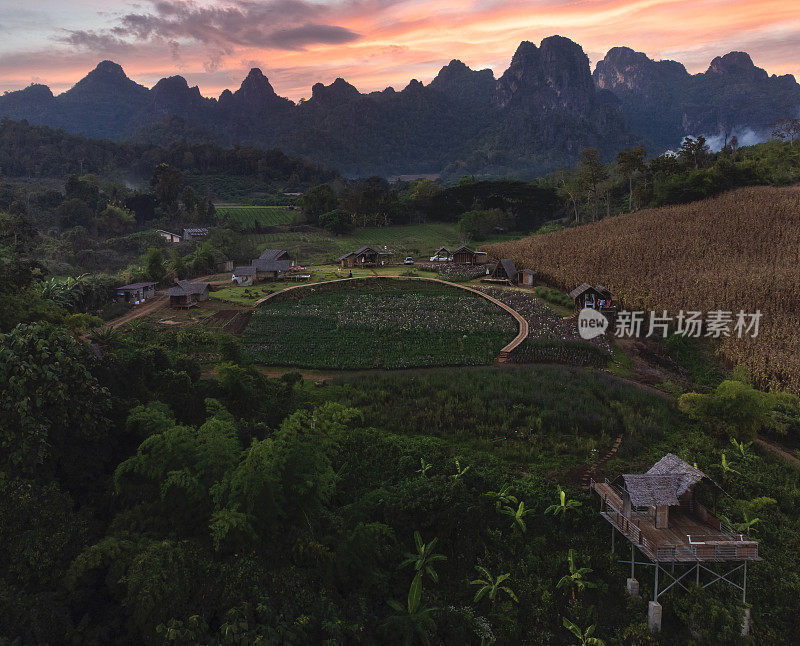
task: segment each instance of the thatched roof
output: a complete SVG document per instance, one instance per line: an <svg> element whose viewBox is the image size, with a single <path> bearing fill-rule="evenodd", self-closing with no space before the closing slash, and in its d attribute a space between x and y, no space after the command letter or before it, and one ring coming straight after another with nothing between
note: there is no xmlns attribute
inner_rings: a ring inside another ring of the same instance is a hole
<svg viewBox="0 0 800 646"><path fill-rule="evenodd" d="M678 482L676 494L680 496L693 487L699 482L707 477L703 472L671 453L668 453L649 469L647 475L670 475L678 477Z"/></svg>
<svg viewBox="0 0 800 646"><path fill-rule="evenodd" d="M625 489L629 495L633 506L637 507L663 505L674 506L679 504L676 492L676 477L669 475L630 474L621 476L625 484Z"/></svg>
<svg viewBox="0 0 800 646"><path fill-rule="evenodd" d="M621 476L626 490L630 497L632 505L639 507L661 505L675 506L679 504L678 498L692 489L702 480L706 480L719 489L717 485L701 471L672 453L668 453L655 464L644 474L626 474Z"/></svg>

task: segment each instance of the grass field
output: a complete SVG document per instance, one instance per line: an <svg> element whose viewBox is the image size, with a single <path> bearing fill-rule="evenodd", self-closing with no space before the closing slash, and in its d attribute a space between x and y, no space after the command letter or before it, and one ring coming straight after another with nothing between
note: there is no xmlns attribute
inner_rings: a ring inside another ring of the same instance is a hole
<svg viewBox="0 0 800 646"><path fill-rule="evenodd" d="M265 234L252 234L251 239L259 248L278 248L285 249L302 263L309 264L319 264L330 263L340 256L363 245L367 245L380 248L386 247L395 254L395 260L401 260L409 255L415 258L429 258L440 246L456 247L463 243L457 224L445 223L429 223L426 224L359 229L349 236L335 236L320 230L297 232L281 232ZM495 236L484 242L498 242L517 238L521 235ZM472 246L479 246L482 242Z"/></svg>
<svg viewBox="0 0 800 646"><path fill-rule="evenodd" d="M482 298L464 291L432 283L395 281L377 281L373 283L314 293L311 289L295 298L266 303L257 310L242 339L255 359L265 364L330 369L405 368L412 367L489 364L495 360L501 348L513 338L516 332L515 320L504 311Z"/></svg>
<svg viewBox="0 0 800 646"><path fill-rule="evenodd" d="M300 217L300 212L279 206L250 206L222 205L216 207L216 211L219 216L229 217L246 226L285 226L297 222Z"/></svg>
<svg viewBox="0 0 800 646"><path fill-rule="evenodd" d="M211 298L246 305L253 305L255 301L273 292L298 284L290 280L280 280L282 281L264 282L248 287L233 286L221 288L210 293ZM311 276L307 283L330 281L349 277L350 269L342 269L332 265L322 265L304 267L304 273ZM352 275L357 278L381 276L392 276L397 277L408 274L413 268L400 265L373 269L357 268L352 268ZM424 277L431 277L430 273L415 271L413 274Z"/></svg>

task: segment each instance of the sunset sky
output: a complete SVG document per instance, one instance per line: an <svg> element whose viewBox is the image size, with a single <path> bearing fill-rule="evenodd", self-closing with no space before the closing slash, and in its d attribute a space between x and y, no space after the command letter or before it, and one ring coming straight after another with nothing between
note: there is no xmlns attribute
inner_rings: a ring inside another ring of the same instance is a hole
<svg viewBox="0 0 800 646"><path fill-rule="evenodd" d="M448 60L459 58L474 69L492 68L499 77L522 39L538 44L545 35L560 34L581 43L593 64L612 46L627 45L654 58L670 58L684 63L690 72L704 71L713 57L734 50L749 51L755 63L771 73L800 75L800 3L783 0L742 1L738 0L577 0L572 2L507 0L334 0L319 2L300 0L139 0L131 3L123 0L0 0L0 91L23 88L33 82L44 82L57 93L69 88L104 58L121 63L130 78L151 87L159 78L179 73L208 96L217 96L225 88L236 89L251 66L261 67L278 93L296 100L310 95L310 86L319 80L327 84L340 75L364 92L393 86L400 90L413 77L427 83Z"/></svg>

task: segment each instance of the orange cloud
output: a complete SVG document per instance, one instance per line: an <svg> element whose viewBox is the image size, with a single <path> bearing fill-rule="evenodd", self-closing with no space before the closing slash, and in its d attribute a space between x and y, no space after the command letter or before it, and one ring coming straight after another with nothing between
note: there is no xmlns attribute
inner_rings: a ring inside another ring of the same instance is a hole
<svg viewBox="0 0 800 646"><path fill-rule="evenodd" d="M181 73L207 95L216 96L225 88L235 88L252 65L262 67L278 93L294 99L310 95L310 86L317 81L328 83L340 75L363 91L380 90L387 86L404 87L412 77L427 82L452 58L458 58L474 68L489 67L501 75L521 39L537 42L547 35L560 34L580 43L594 63L612 46L627 45L654 58L672 58L685 64L691 72L703 71L713 57L734 50L748 50L756 64L773 73L800 73L800 5L782 0L580 0L568 2L549 0L342 0L317 4L304 0L239 1L220 4L170 0L123 14L114 25L68 31L60 36L63 57L31 52L0 53L0 87L11 89L28 84L33 79L43 79L56 90L63 90L84 75L100 58L111 58L122 64L131 77L148 86L163 76Z"/></svg>

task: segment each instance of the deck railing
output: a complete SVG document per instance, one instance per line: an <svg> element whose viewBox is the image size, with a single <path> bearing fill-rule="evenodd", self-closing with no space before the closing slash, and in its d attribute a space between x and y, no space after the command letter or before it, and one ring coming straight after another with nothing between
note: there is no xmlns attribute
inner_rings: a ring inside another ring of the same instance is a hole
<svg viewBox="0 0 800 646"><path fill-rule="evenodd" d="M627 517L607 496L603 496L603 509L600 514L605 518L646 554L656 561L691 560L758 560L758 545L756 541L747 540L740 534L731 534L727 536L711 535L687 535L687 543L676 544L672 543L652 543L642 533L636 511ZM615 487L606 480L606 484L616 491ZM590 486L593 488L595 481L591 480Z"/></svg>

